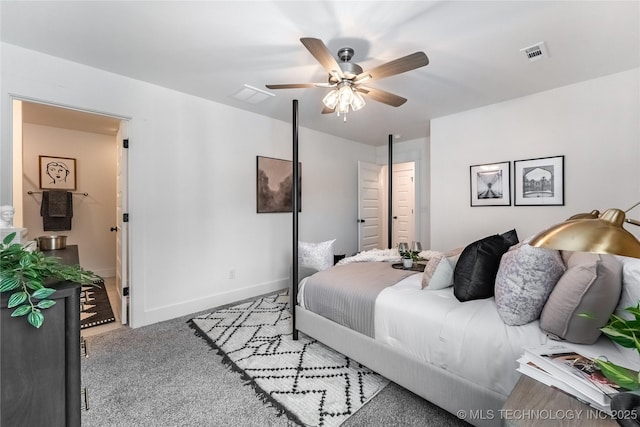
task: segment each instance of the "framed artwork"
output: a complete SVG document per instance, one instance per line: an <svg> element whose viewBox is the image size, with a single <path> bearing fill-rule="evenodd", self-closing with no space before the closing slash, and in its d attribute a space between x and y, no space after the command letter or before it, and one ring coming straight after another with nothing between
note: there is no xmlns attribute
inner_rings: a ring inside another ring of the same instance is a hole
<svg viewBox="0 0 640 427"><path fill-rule="evenodd" d="M517 206L559 206L564 205L564 156L551 157L514 161L514 177L515 187L514 204Z"/></svg>
<svg viewBox="0 0 640 427"><path fill-rule="evenodd" d="M73 158L39 155L39 181L40 189L76 190L76 159Z"/></svg>
<svg viewBox="0 0 640 427"><path fill-rule="evenodd" d="M510 161L480 165L474 165L470 166L470 182L471 206L511 206L510 167Z"/></svg>
<svg viewBox="0 0 640 427"><path fill-rule="evenodd" d="M293 178L292 161L260 156L257 156L256 189L257 195L257 213L292 212L292 202ZM302 174L301 169L301 163L298 163L298 211L301 212L301 178Z"/></svg>

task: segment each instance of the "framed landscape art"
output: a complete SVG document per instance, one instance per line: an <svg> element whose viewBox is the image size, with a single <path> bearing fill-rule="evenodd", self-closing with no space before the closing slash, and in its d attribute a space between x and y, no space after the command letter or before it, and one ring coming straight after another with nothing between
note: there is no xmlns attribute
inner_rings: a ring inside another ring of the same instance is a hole
<svg viewBox="0 0 640 427"><path fill-rule="evenodd" d="M292 161L260 156L257 156L256 187L257 185L257 213L292 212L292 202L293 178ZM298 163L298 211L301 212L301 163Z"/></svg>
<svg viewBox="0 0 640 427"><path fill-rule="evenodd" d="M511 193L510 182L510 161L490 164L478 165L470 166L470 184L471 206L510 206L511 202L510 193Z"/></svg>
<svg viewBox="0 0 640 427"><path fill-rule="evenodd" d="M515 186L514 205L519 206L559 206L564 205L564 156L551 157L523 160L514 161L514 178Z"/></svg>

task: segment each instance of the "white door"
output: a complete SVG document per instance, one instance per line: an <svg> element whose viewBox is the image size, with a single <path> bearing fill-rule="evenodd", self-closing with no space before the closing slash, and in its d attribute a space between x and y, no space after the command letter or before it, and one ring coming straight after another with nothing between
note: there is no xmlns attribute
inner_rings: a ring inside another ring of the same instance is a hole
<svg viewBox="0 0 640 427"><path fill-rule="evenodd" d="M358 162L358 251L363 251L378 248L382 248L381 227L382 223L381 219L382 215L381 208L381 188L380 175L382 166L363 162Z"/></svg>
<svg viewBox="0 0 640 427"><path fill-rule="evenodd" d="M127 324L129 320L129 279L128 252L128 222L124 220L124 214L128 214L127 184L128 164L128 149L124 147L124 141L128 142L128 121L122 119L118 136L118 147L117 166L116 183L117 187L116 204L116 222L117 226L116 249L116 284L119 295L121 299L121 320L122 324Z"/></svg>
<svg viewBox="0 0 640 427"><path fill-rule="evenodd" d="M392 181L392 189L393 193L392 202L392 208L393 228L392 237L393 241L391 247L397 247L399 242L406 242L410 245L415 240L415 187L414 183L415 167L413 162L393 164Z"/></svg>

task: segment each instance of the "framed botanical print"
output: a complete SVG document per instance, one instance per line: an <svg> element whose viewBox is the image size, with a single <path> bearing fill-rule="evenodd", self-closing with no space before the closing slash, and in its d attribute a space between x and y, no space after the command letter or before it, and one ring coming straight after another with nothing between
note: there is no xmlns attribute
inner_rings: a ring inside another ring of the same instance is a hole
<svg viewBox="0 0 640 427"><path fill-rule="evenodd" d="M510 161L496 163L470 166L470 186L471 206L511 206L510 169Z"/></svg>
<svg viewBox="0 0 640 427"><path fill-rule="evenodd" d="M514 205L519 206L559 206L564 205L564 156L556 156L542 158L514 161L514 178L515 186Z"/></svg>

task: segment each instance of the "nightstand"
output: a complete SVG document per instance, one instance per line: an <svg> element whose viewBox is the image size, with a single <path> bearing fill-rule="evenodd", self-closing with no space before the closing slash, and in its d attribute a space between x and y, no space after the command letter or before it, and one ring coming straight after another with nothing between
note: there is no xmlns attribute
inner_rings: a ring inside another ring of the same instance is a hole
<svg viewBox="0 0 640 427"><path fill-rule="evenodd" d="M548 386L525 375L522 375L504 405L500 413L503 426L516 427L524 426L529 427L544 426L609 427L618 426L618 423L606 414L587 405L560 390Z"/></svg>

